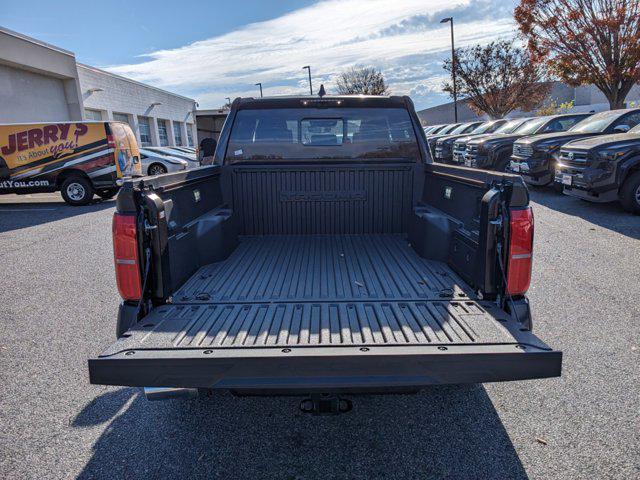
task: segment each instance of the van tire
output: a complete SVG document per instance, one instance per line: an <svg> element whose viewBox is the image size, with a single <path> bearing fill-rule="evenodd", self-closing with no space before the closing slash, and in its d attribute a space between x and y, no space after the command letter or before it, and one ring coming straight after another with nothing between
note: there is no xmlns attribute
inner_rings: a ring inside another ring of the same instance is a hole
<svg viewBox="0 0 640 480"><path fill-rule="evenodd" d="M640 213L640 171L636 171L627 178L620 189L620 202L623 208L628 212L638 214Z"/></svg>
<svg viewBox="0 0 640 480"><path fill-rule="evenodd" d="M94 193L94 189L89 179L78 175L73 175L64 180L61 186L61 194L65 202L74 206L80 206L89 204L92 201Z"/></svg>

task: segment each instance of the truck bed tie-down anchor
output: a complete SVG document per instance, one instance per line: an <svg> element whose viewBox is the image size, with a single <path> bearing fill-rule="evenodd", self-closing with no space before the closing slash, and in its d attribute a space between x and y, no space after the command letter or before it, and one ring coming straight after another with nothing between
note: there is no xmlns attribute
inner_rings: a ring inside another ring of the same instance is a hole
<svg viewBox="0 0 640 480"><path fill-rule="evenodd" d="M305 399L300 402L300 410L305 413L309 413L315 415L337 415L342 413L346 413L352 410L353 406L352 401L348 399L340 397L336 395L323 393L309 395L311 397Z"/></svg>

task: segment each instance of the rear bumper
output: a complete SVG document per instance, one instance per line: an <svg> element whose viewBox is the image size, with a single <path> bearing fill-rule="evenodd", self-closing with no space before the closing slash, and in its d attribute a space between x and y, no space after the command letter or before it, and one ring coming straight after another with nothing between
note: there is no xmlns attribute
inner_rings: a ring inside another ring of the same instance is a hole
<svg viewBox="0 0 640 480"><path fill-rule="evenodd" d="M506 381L561 376L562 353L540 346L541 342L528 332L533 343L484 345L372 346L365 347L305 348L265 348L125 350L114 354L89 360L90 381L94 384L135 386L231 389L284 389L296 391L325 390L366 387L378 388Z"/></svg>

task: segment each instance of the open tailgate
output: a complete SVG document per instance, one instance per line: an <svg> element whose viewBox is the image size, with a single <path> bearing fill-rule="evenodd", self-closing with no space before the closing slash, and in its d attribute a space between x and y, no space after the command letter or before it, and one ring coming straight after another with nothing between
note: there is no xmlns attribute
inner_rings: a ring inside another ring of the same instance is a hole
<svg viewBox="0 0 640 480"><path fill-rule="evenodd" d="M90 383L110 385L236 389L286 389L301 390L361 387L390 387L517 380L560 376L562 353L553 350L492 303L479 301L424 301L401 302L255 303L165 305L157 308L102 354L89 360Z"/></svg>

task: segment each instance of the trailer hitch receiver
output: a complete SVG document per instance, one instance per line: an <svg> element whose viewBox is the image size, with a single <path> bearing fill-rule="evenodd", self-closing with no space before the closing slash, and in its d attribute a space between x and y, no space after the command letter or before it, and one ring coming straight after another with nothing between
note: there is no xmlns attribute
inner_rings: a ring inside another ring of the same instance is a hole
<svg viewBox="0 0 640 480"><path fill-rule="evenodd" d="M300 402L300 410L305 413L309 413L315 415L336 415L348 412L352 410L353 405L351 400L330 394L312 394L309 398L305 399Z"/></svg>

